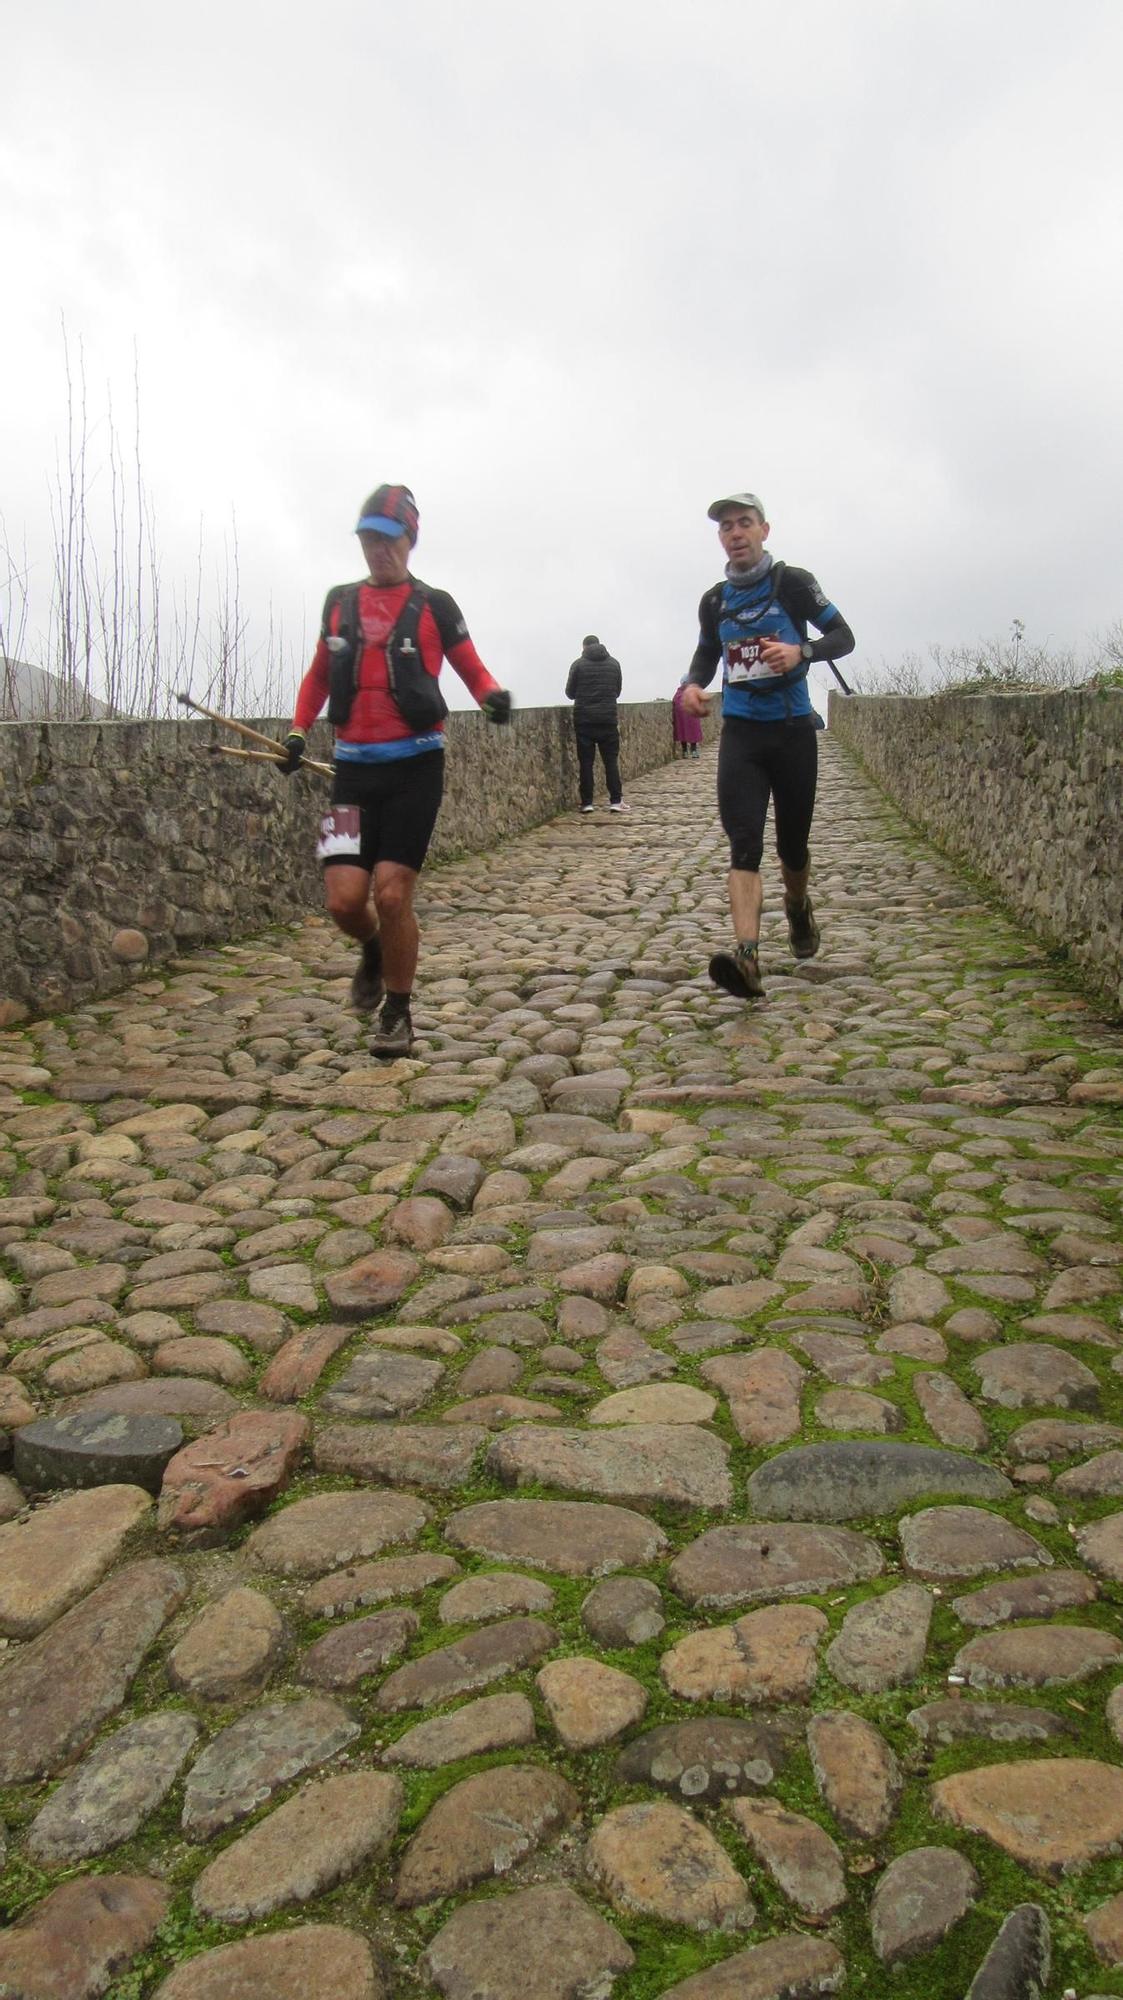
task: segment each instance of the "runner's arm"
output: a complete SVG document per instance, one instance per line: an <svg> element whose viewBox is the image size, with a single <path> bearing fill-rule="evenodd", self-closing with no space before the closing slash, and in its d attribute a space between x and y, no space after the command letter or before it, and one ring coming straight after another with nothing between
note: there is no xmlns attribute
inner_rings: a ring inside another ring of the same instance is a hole
<svg viewBox="0 0 1123 2000"><path fill-rule="evenodd" d="M458 605L447 591L431 590L428 607L436 627L443 653L478 705L482 707L490 694L501 692L500 685L489 672L480 658L468 634L466 623Z"/></svg>
<svg viewBox="0 0 1123 2000"><path fill-rule="evenodd" d="M722 657L722 651L714 601L714 594L711 590L703 596L699 608L699 641L689 667L689 683L702 688L706 687L713 678Z"/></svg>
<svg viewBox="0 0 1123 2000"><path fill-rule="evenodd" d="M805 624L814 625L821 636L811 642L810 663L828 663L854 652L856 644L855 635L837 608L826 596L816 578L809 571L797 570L789 565L781 592L782 601L786 597Z"/></svg>
<svg viewBox="0 0 1123 2000"><path fill-rule="evenodd" d="M327 700L329 691L330 655L325 640L321 637L310 665L301 683L294 710L293 730L305 733L310 729Z"/></svg>

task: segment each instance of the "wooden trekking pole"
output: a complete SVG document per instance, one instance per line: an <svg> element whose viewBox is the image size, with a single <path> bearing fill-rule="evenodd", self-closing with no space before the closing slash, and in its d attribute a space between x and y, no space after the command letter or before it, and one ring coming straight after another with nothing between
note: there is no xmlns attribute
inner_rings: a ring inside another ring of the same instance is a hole
<svg viewBox="0 0 1123 2000"><path fill-rule="evenodd" d="M176 701L215 722L236 731L250 740L269 749L277 757L283 759L285 753L282 745L272 738L235 719L227 717L204 706L182 691L175 696Z"/></svg>
<svg viewBox="0 0 1123 2000"><path fill-rule="evenodd" d="M230 757L262 762L275 765L284 763L283 755L255 750L245 750L224 744L215 743L208 746L209 753L213 755L221 754ZM297 768L316 772L324 775L333 776L332 766L305 757Z"/></svg>

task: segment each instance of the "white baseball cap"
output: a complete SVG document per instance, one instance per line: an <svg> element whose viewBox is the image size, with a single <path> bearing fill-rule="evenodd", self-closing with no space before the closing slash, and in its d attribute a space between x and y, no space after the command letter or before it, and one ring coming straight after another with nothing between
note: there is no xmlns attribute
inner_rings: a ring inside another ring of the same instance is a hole
<svg viewBox="0 0 1123 2000"><path fill-rule="evenodd" d="M731 507L755 509L759 514L762 522L768 519L762 500L755 493L743 492L724 497L713 502L708 509L708 519L719 521L724 510Z"/></svg>

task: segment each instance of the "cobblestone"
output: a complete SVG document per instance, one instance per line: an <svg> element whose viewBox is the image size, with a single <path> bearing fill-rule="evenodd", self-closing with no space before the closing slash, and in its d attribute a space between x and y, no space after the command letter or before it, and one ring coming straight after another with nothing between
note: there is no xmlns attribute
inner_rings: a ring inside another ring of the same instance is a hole
<svg viewBox="0 0 1123 2000"><path fill-rule="evenodd" d="M794 968L767 866L762 1001L748 1008L710 987L704 965L728 934L711 754L636 782L630 818L590 834L575 816L422 877L423 952L410 1060L375 1069L347 1000L351 959L326 921L195 956L61 1021L20 1021L0 1034L0 1889L0 1982L47 1997L127 1992L130 2000L389 2000L578 2000L774 2000L889 1990L907 2000L1053 2000L1119 1983L1118 1857L1123 1848L1123 1142L1120 1038L1028 938L907 830L827 738L813 857L822 954Z"/></svg>

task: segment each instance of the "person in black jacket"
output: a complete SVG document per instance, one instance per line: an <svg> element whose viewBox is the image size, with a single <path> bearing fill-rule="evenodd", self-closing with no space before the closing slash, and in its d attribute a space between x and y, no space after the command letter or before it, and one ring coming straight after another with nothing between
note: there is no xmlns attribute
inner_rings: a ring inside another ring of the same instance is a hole
<svg viewBox="0 0 1123 2000"><path fill-rule="evenodd" d="M592 814L595 753L600 749L612 813L629 811L623 800L619 764L619 737L617 702L622 686L621 667L594 634L583 639L581 656L570 666L565 693L574 703L574 722L579 771L580 813Z"/></svg>

